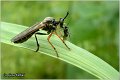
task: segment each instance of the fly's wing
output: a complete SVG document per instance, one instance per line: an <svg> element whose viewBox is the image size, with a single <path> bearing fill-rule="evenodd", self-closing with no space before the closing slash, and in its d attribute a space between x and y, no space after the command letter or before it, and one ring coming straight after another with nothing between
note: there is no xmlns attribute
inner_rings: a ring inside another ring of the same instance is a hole
<svg viewBox="0 0 120 80"><path fill-rule="evenodd" d="M28 28L14 37L11 39L11 42L17 43L21 43L26 41L27 40L37 31L45 26L46 25L40 22L38 23L36 23L36 24L29 28Z"/></svg>

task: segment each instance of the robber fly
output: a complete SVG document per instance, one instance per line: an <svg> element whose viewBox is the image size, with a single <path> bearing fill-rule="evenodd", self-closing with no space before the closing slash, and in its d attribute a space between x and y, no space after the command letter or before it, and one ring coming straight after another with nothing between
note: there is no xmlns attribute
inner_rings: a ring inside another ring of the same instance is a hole
<svg viewBox="0 0 120 80"><path fill-rule="evenodd" d="M28 28L11 39L12 42L15 43L22 43L26 41L34 34L35 34L35 38L37 45L36 53L39 49L39 45L38 40L36 35L38 34L39 35L48 35L48 38L47 39L50 44L55 51L57 55L58 58L58 54L56 49L50 41L50 38L52 35L53 34L57 35L58 37L64 44L68 49L70 49L66 44L64 41L64 38L68 36L68 30L67 26L64 26L64 21L66 17L67 17L69 13L67 12L66 16L64 18L60 18L59 21L57 21L52 17L47 17L41 22L36 23L36 24L29 28ZM58 25L61 26L59 27L63 29L63 30L64 36L63 34L63 39L57 34L56 30ZM39 30L39 29L47 31L47 33L42 33L38 32Z"/></svg>

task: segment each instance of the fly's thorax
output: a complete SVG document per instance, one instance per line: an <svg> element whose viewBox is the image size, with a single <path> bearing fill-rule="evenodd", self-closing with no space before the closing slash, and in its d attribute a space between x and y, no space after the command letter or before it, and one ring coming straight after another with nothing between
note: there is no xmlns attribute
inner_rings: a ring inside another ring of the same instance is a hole
<svg viewBox="0 0 120 80"><path fill-rule="evenodd" d="M48 32L54 31L56 28L55 24L54 26L55 19L52 17L46 17L42 22L42 24L45 24L46 26L42 28L44 30Z"/></svg>
<svg viewBox="0 0 120 80"><path fill-rule="evenodd" d="M55 26L52 24L46 24L46 26L42 28L42 30L49 31L51 31L56 30L56 26Z"/></svg>
<svg viewBox="0 0 120 80"><path fill-rule="evenodd" d="M51 24L56 20L52 17L46 17L43 21L44 24L48 23L46 24Z"/></svg>

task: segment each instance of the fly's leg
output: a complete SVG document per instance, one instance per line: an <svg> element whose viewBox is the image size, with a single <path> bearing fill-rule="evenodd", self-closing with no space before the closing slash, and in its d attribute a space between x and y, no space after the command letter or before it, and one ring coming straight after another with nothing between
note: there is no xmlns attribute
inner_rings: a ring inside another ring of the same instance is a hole
<svg viewBox="0 0 120 80"><path fill-rule="evenodd" d="M65 41L61 39L59 35L55 32L55 33L58 37L69 50L71 49L65 44L67 43L63 42Z"/></svg>
<svg viewBox="0 0 120 80"><path fill-rule="evenodd" d="M45 33L41 33L37 32L35 34L36 44L37 42L37 48L35 52L37 52L39 50L39 46L40 46L38 42L38 40L36 34L43 35L49 35Z"/></svg>
<svg viewBox="0 0 120 80"><path fill-rule="evenodd" d="M50 41L50 37L52 36L53 32L51 32L47 39L50 44L55 51L57 55L57 57L59 57L56 49L52 44Z"/></svg>
<svg viewBox="0 0 120 80"><path fill-rule="evenodd" d="M35 32L35 37L37 45L37 48L35 52L37 52L39 49L39 45L36 34Z"/></svg>

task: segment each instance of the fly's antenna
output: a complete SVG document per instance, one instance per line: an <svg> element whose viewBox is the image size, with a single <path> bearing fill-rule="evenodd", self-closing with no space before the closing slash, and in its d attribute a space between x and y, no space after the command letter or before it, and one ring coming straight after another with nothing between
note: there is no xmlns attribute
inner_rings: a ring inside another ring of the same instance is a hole
<svg viewBox="0 0 120 80"><path fill-rule="evenodd" d="M63 19L64 22L64 19L68 16L69 12L68 11L66 15Z"/></svg>

